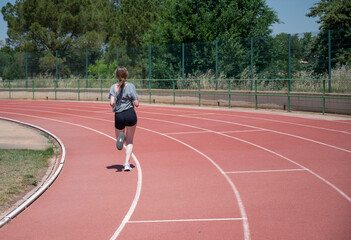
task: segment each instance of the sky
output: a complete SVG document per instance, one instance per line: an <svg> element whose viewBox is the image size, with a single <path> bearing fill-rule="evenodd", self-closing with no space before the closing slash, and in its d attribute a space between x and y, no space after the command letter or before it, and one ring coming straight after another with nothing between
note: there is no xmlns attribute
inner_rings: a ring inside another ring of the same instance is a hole
<svg viewBox="0 0 351 240"><path fill-rule="evenodd" d="M277 13L279 19L282 23L278 24L274 24L271 28L273 31L272 35L275 35L283 32L292 34L299 33L310 32L314 32L319 31L320 24L317 24L318 18L306 17L305 15L310 12L309 8L313 7L315 3L320 2L320 0L266 0L267 5Z"/></svg>
<svg viewBox="0 0 351 240"><path fill-rule="evenodd" d="M271 28L273 30L272 34L274 35L278 34L282 32L293 34L297 33L310 32L315 32L319 30L319 24L316 24L317 18L311 18L304 16L309 12L309 8L320 0L266 0L267 5L277 13L278 17L282 23L278 24L274 24ZM0 41L4 41L7 36L7 22L5 22L1 13L0 14ZM0 9L5 6L7 2L14 4L16 0L0 0Z"/></svg>

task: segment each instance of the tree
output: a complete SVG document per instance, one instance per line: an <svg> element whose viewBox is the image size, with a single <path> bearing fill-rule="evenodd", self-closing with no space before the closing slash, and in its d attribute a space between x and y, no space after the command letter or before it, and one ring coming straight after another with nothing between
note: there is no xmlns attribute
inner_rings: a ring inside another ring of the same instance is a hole
<svg viewBox="0 0 351 240"><path fill-rule="evenodd" d="M314 43L311 53L317 60L313 70L317 73L323 73L327 71L329 58L328 50L329 42L329 35L330 33L331 47L331 58L332 56L331 66L334 67L338 65L345 65L351 63L351 48L350 44L351 40L351 0L322 0L310 8L310 12L305 16L312 17L317 17L321 18L317 22L321 24L320 28L320 32L317 39Z"/></svg>
<svg viewBox="0 0 351 240"><path fill-rule="evenodd" d="M267 6L264 0L213 0L205 1L191 0L185 1L169 0L165 0L162 5L162 10L156 21L152 23L150 29L145 35L143 39L146 44L160 44L177 43L200 42L219 40L226 40L238 38L244 38L254 36L265 36L272 32L268 27L278 21L276 13Z"/></svg>
<svg viewBox="0 0 351 240"><path fill-rule="evenodd" d="M312 7L310 8L310 12L305 16L312 17L319 17L319 20L316 22L321 24L319 28L321 30L331 30L331 29L335 30L339 29L343 30L351 27L351 0L322 0L317 3Z"/></svg>
<svg viewBox="0 0 351 240"><path fill-rule="evenodd" d="M149 30L150 26L155 20L160 12L162 0L117 0L113 2L116 14L111 18L108 24L110 33L109 44L112 47L135 46L142 46L142 36Z"/></svg>
<svg viewBox="0 0 351 240"><path fill-rule="evenodd" d="M2 13L8 24L8 44L26 51L50 50L53 51L60 49L79 48L100 48L107 38L107 29L106 24L112 16L112 3L107 0L98 0L94 1L86 0L63 0L65 1L49 0L44 1L36 0L17 0L15 4L8 3L2 9Z"/></svg>

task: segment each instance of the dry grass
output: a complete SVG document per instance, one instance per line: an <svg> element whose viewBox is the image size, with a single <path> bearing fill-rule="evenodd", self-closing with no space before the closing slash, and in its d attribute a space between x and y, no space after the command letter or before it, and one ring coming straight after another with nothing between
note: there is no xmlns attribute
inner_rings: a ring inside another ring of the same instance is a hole
<svg viewBox="0 0 351 240"><path fill-rule="evenodd" d="M217 85L217 90L242 90L247 91L254 90L254 80L257 80L257 90L262 91L288 91L288 79L258 79L255 68L253 71L253 76L252 81L250 68L248 66L242 73L240 79L227 79L224 73L220 73L216 81L216 74L210 70L205 73L201 73L197 75L187 75L184 81L180 76L176 81L176 89L199 90L199 86L201 90L215 90ZM325 87L327 92L329 89L329 77L327 73L316 76L311 71L300 71L297 73L293 74L291 84L291 91L296 92L323 92L323 81L325 81ZM84 79L76 77L68 79L60 79L57 81L56 88L61 89L96 88L108 88L116 81L112 79ZM344 65L332 69L331 76L331 89L333 93L340 93L351 94L351 67ZM23 80L17 80L11 81L11 89L20 88L33 88L33 83L35 88L55 88L56 81L51 76L43 75L35 79ZM147 88L149 79L130 79L129 81L133 82L137 88ZM9 88L9 81L0 81L0 88ZM157 87L157 80L153 80L153 87ZM172 89L172 84L169 84L168 88Z"/></svg>
<svg viewBox="0 0 351 240"><path fill-rule="evenodd" d="M47 160L55 154L53 148L49 148L46 150L14 150L0 149L0 183L1 181L0 190L0 206L4 206L9 203L15 198L17 194L24 190L29 186L36 186L39 179L37 179L37 175L40 169L49 167Z"/></svg>

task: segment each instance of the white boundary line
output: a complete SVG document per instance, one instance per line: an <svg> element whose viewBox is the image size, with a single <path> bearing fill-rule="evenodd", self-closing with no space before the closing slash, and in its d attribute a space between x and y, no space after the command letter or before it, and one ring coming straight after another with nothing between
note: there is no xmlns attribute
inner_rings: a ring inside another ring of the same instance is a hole
<svg viewBox="0 0 351 240"><path fill-rule="evenodd" d="M197 117L189 117L192 118L206 120L218 122L226 123L234 125L238 125L242 126L249 127L262 130L279 134L288 136L293 137L307 141L308 141L325 146L339 150L349 153L351 153L351 150L345 149L321 142L303 137L292 134L286 133L268 129L252 126L243 124L235 123L227 121L220 120L214 119L208 119Z"/></svg>
<svg viewBox="0 0 351 240"><path fill-rule="evenodd" d="M311 128L319 129L323 130L336 132L346 134L351 134L351 132L341 130L329 129L331 128L318 127L316 126L303 124L290 122L286 121L282 121L273 119L270 119L259 117L241 116L239 115L221 114L225 116L236 117L252 119L264 120L265 121L275 122L287 124L294 125ZM310 120L319 121L329 121L331 120L316 119L312 119ZM300 118L305 119L304 117L300 117ZM311 118L309 118L306 119L310 119ZM343 122L341 123L346 123L344 122ZM290 117L289 115L288 117Z"/></svg>
<svg viewBox="0 0 351 240"><path fill-rule="evenodd" d="M48 189L51 185L56 179L60 173L63 167L65 160L65 156L66 154L64 145L60 139L50 132L44 129L37 126L19 121L13 119L2 117L0 117L0 119L13 122L33 128L41 131L49 135L53 138L59 143L60 147L62 150L62 154L60 162L58 167L54 174L32 195L25 201L19 206L2 219L1 218L0 224L0 228L12 219L14 218L31 204Z"/></svg>
<svg viewBox="0 0 351 240"><path fill-rule="evenodd" d="M306 171L306 169L283 169L279 170L264 170L248 171L237 171L225 172L228 174L234 174L251 173L264 173L281 172L289 172L302 171Z"/></svg>
<svg viewBox="0 0 351 240"><path fill-rule="evenodd" d="M180 125L194 128L199 129L213 133L220 135L237 140L248 144L254 146L263 150L271 153L292 163L309 172L316 177L324 182L335 190L350 202L351 202L351 197L350 197L330 182L322 177L311 170L296 162L280 154L268 149L261 146L245 140L232 136L206 129L203 128L181 123L155 119L151 118L139 117L141 118L148 119L154 121L158 121L172 123L178 125Z"/></svg>
<svg viewBox="0 0 351 240"><path fill-rule="evenodd" d="M191 132L178 132L166 133L164 134L170 135L174 135L191 134L195 134L208 133L208 131L195 131ZM232 131L220 131L220 133L237 133L254 132L262 132L266 130L234 130Z"/></svg>
<svg viewBox="0 0 351 240"><path fill-rule="evenodd" d="M143 129L146 131L152 132L171 139L184 145L188 147L203 156L211 162L221 173L226 179L230 185L236 197L242 217L245 240L250 240L250 234L248 221L244 207L239 193L236 187L232 181L227 175L213 160L203 153L189 145L179 140L165 134L138 126L139 129ZM136 205L134 207L134 200L130 209L119 227L111 238L110 240L115 240L123 229L125 225L129 220L131 216L135 209ZM80 117L91 119L106 121L111 122L110 120L96 118L78 115L63 113L54 112L50 111L34 110L35 111L44 112L48 112L65 115ZM89 129L93 131L99 132L99 131L83 126L76 124L54 119L49 119L54 121L66 123L73 125L81 126L81 127ZM31 116L32 115L20 114L19 115ZM38 117L36 118L48 119L44 117ZM138 200L140 195L137 190ZM107 135L101 132L101 134L111 137ZM10 113L13 114L19 114L17 113ZM161 120L159 121L165 121ZM140 189L141 192L141 186Z"/></svg>
<svg viewBox="0 0 351 240"><path fill-rule="evenodd" d="M140 164L138 160L134 154L132 154L133 159L134 159L137 166L138 172L138 179L136 193L130 208L129 209L122 222L119 226L118 228L111 238L112 239L116 239L124 227L125 225L129 220L136 207L137 204L140 197L141 190L142 186L142 172ZM94 129L81 125L60 120L37 116L25 114L0 111L0 112L10 114L26 116L42 119L54 121L79 127L87 129L107 137L115 141L115 138L108 135L104 133ZM83 116L75 115L78 117L82 117ZM65 154L65 150L63 150L64 152ZM61 171L62 167L60 167ZM57 111L56 114L58 113Z"/></svg>
<svg viewBox="0 0 351 240"><path fill-rule="evenodd" d="M131 221L127 222L130 223L165 223L182 222L193 222L210 221L239 221L246 220L248 219L240 218L216 218L214 219L186 219L168 220L147 220Z"/></svg>
<svg viewBox="0 0 351 240"><path fill-rule="evenodd" d="M233 115L227 114L225 112L220 114L224 116L236 117L253 119L257 119L266 121L277 122L281 123L294 125L301 126L309 128L321 129L322 130L335 132L347 134L351 134L351 132L321 127L310 125L296 123L285 121L270 119L259 117L253 117L247 116ZM307 116L292 116L284 114L255 112L257 113L255 114L266 114L283 116L290 117L294 117L302 119L306 119L324 121L329 121L340 123L351 124L351 122L347 122L344 120L334 120L320 119L310 118ZM199 115L215 115L212 113L207 113L191 114L187 115L183 114L182 115L172 114L168 114L152 112L148 112L143 110L141 110L138 112L145 113L162 115L166 115L183 117ZM77 109L73 109L61 107L60 107L56 109L60 109L71 110L75 111L94 112L105 114L109 114L111 112L107 111L92 111ZM46 108L53 108L41 105L37 107ZM243 112L241 111L236 111L232 113L237 113L239 114ZM156 106L152 105L148 105L148 107L158 107ZM223 109L211 109L214 110L222 110L223 112ZM179 112L176 110L168 109L171 111L175 111ZM175 107L173 106L164 106L165 107ZM74 101L72 102L67 102L70 103L75 103ZM93 107L97 109L99 108L97 107ZM15 104L17 103L13 103L11 104ZM163 107L163 106L159 106L159 107ZM93 102L96 103L98 102Z"/></svg>
<svg viewBox="0 0 351 240"><path fill-rule="evenodd" d="M171 123L173 124L185 126L202 130L203 131L211 132L231 138L239 141L244 142L262 149L266 151L270 152L286 160L291 162L296 165L309 172L324 182L335 190L348 200L350 202L351 202L351 198L338 188L334 185L328 181L311 170L299 164L294 161L275 152L258 145L232 136L206 129L186 124L182 124L177 122L173 122L165 120L161 120L152 118L142 117L138 116L138 118L142 118L151 120L152 121L158 121ZM83 116L65 113L60 113L60 114L73 116L77 116L94 119L99 120L109 121L109 120ZM190 118L194 118L204 120L209 120L223 122L220 120L208 119L193 117L188 117ZM164 114L164 115L173 116L180 116L178 115L168 114ZM236 123L229 122L225 121L223 121L224 122L236 125ZM303 137L295 136L299 138L300 138L305 139L304 138ZM53 111L42 111L44 112L51 112ZM33 110L36 111L41 111L43 110ZM249 126L249 127L254 128L256 127ZM266 130L269 131L273 131L271 130ZM307 141L310 139L306 139ZM280 133L283 134L284 136L284 133ZM242 124L237 124L240 125Z"/></svg>
<svg viewBox="0 0 351 240"><path fill-rule="evenodd" d="M249 125L243 124L227 121L215 119L206 118L190 116L180 115L169 114L153 113L147 112L145 113L162 115L175 116L188 118L197 119L208 121L211 121L225 123L229 124L234 125L242 126L259 130L266 131L279 134L288 136L308 141L325 146L339 150L349 153L351 153L351 150L344 149L339 147L314 140L307 138L291 134L263 128Z"/></svg>
<svg viewBox="0 0 351 240"><path fill-rule="evenodd" d="M138 128L164 136L182 144L187 147L198 153L211 162L219 171L225 178L230 185L235 195L239 207L243 222L244 238L246 240L251 240L250 235L248 219L246 213L243 203L238 190L233 182L217 163L205 154L193 147L177 139L162 133L152 130L141 127L138 127ZM163 121L165 120L160 120Z"/></svg>
<svg viewBox="0 0 351 240"><path fill-rule="evenodd" d="M282 157L287 160L292 162L297 165L303 168L303 170L305 170L309 172L332 187L342 195L350 201L351 201L350 197L349 197L340 190L333 185L329 182L318 175L314 173L314 172L291 160L285 157L270 150L266 149L262 147L247 141L233 137L220 133L216 133L218 134L232 138L245 142L254 146L256 146L262 149L264 149L272 153ZM162 120L154 119L150 118L146 118L146 119L162 121L171 123L178 124L180 123L178 123ZM208 119L204 119L205 120L206 120L218 121L223 122L219 120ZM287 134L278 132L277 133L288 135L290 135L291 134ZM304 139L304 138L298 136L292 135L293 136ZM210 130L209 130L205 129L209 132L215 132ZM277 131L269 130L267 131L275 132ZM228 123L235 124L237 123L228 122ZM189 125L186 126L195 127ZM200 129L202 128L194 127L196 128ZM203 118L197 118L199 119L203 119ZM184 124L180 124L181 125L186 125ZM68 115L72 115L74 114L70 114ZM239 124L237 125L241 125L243 124ZM258 127L254 127L252 128L256 128ZM197 117L192 117L195 118ZM246 126L248 125L243 125ZM248 126L251 127L253 126ZM260 129L262 128L257 128ZM263 129L266 130L268 129ZM338 149L341 150L343 149Z"/></svg>

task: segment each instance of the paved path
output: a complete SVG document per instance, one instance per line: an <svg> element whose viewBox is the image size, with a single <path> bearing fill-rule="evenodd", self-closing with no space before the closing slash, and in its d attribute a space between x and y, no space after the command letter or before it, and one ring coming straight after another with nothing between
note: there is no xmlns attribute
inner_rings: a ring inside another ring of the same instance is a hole
<svg viewBox="0 0 351 240"><path fill-rule="evenodd" d="M24 149L43 150L47 149L50 145L49 146L48 139L44 135L39 132L28 127L25 127L19 124L6 121L0 119L0 149Z"/></svg>

